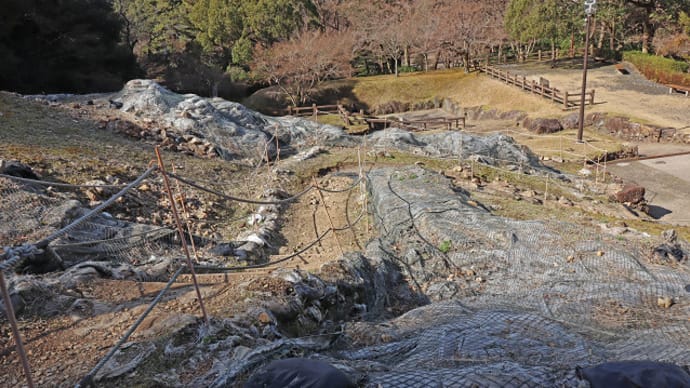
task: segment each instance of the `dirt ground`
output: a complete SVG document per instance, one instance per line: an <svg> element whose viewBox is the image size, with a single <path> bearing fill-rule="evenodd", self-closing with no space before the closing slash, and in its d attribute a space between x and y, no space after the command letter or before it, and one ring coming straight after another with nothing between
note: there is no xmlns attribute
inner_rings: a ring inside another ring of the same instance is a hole
<svg viewBox="0 0 690 388"><path fill-rule="evenodd" d="M671 127L690 133L690 99L681 94L669 94L669 90L666 86L655 83L646 79L628 63L623 64L629 70L629 74L622 74L616 70L614 65L594 62L587 72L587 91L595 89L595 104L593 108L587 107L587 112L594 111L607 112L613 115L620 115L639 121L663 127ZM506 66L505 69L538 81L540 77L546 78L552 87L571 92L581 91L582 79L581 63L567 63L555 68L543 65L519 66Z"/></svg>
<svg viewBox="0 0 690 388"><path fill-rule="evenodd" d="M37 386L55 387L72 386L91 369L144 310L164 284L103 279L80 286L79 292L95 302L83 308L51 317L22 317L20 326ZM30 164L40 164L56 178L81 182L92 176L105 173L116 166L127 173L123 179L137 175L135 167L146 164L152 158L151 147L95 129L99 118L77 117L60 109L32 103L28 104L5 95L0 97L1 156L5 159L17 159ZM626 76L617 75L612 66L604 66L590 71L590 86L597 89L597 110L625 114L655 124L690 129L690 99L665 94L660 90L629 90L620 82L640 76L634 73ZM342 193L311 192L289 208L283 217L281 233L285 241L275 258L298 251L326 229L343 227L357 218L366 200L358 189ZM268 277L277 267L224 274L203 274L199 276L207 311L214 317L230 317L246 309L246 290L261 290L274 295L284 292L282 284ZM188 276L183 276L129 340L135 342L153 339L166 334L201 316ZM331 233L312 249L280 266L315 271L344 252L360 249L374 234L370 219L365 217L351 230ZM7 322L0 323L0 373L4 377L0 386L24 386L24 378ZM338 167L333 160L323 159L325 171L317 179L318 185L331 190L346 188L355 182L359 173L356 163ZM233 181L238 172L220 169L218 161L208 161L209 166L204 167L186 159L179 159L175 162L208 173L207 179ZM552 84L567 90L577 90L579 79L576 72L557 69L542 73ZM532 96L510 89L516 98L531 99L528 105L540 106L550 114L562 113L559 109ZM460 98L464 105L481 105L491 102L479 95ZM293 178L289 186L292 193L313 182L308 178ZM250 180L254 182L271 182L265 172L256 170ZM644 152L660 154L672 149L662 145L655 145ZM376 159L362 154L365 170L376 165ZM473 82L493 84L500 92L499 82L479 77ZM249 187L235 194L244 197L257 194ZM505 123L485 123L484 128L498 128ZM350 150L349 160L357 160L356 151ZM76 160L86 150L87 160ZM657 170L649 170L649 177Z"/></svg>
<svg viewBox="0 0 690 388"><path fill-rule="evenodd" d="M596 111L607 112L612 115L621 115L637 121L663 127L672 127L683 133L690 133L690 98L678 93L670 94L667 87L648 80L643 76L629 63L623 63L629 74L622 74L616 70L615 66L595 62L588 71L587 80L587 90L595 89L595 107L587 107L587 112ZM612 164L608 170L627 182L641 185L647 188L646 198L652 207L653 216L659 220L670 224L685 225L690 224L690 199L687 195L690 190L688 183L690 171L690 156L678 156L669 158L647 160L638 162ZM551 85L569 91L579 90L581 86L581 70L576 69L579 63L566 64L566 68L524 67L511 69L516 73L537 79L541 76L549 80ZM652 157L680 153L690 153L690 144L642 143L631 143L638 147L640 157Z"/></svg>

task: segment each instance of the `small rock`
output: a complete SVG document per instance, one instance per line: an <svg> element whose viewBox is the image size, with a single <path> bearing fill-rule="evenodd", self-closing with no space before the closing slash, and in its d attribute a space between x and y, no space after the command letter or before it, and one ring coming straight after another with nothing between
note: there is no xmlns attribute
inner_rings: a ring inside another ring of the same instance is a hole
<svg viewBox="0 0 690 388"><path fill-rule="evenodd" d="M657 304L659 307L668 309L669 308L674 304L674 302L673 298L669 297L658 297Z"/></svg>
<svg viewBox="0 0 690 388"><path fill-rule="evenodd" d="M592 175L592 171L591 170L586 168L582 168L582 169L578 171L578 174L585 177L588 177Z"/></svg>
<svg viewBox="0 0 690 388"><path fill-rule="evenodd" d="M257 317L258 320L263 324L268 324L273 322L273 320L269 313L262 311Z"/></svg>
<svg viewBox="0 0 690 388"><path fill-rule="evenodd" d="M674 229L670 229L663 232L662 233L662 237L666 242L674 244L677 240L677 233Z"/></svg>
<svg viewBox="0 0 690 388"><path fill-rule="evenodd" d="M558 203L564 206L572 207L573 206L573 202L568 199L569 198L563 197L559 197L558 199Z"/></svg>
<svg viewBox="0 0 690 388"><path fill-rule="evenodd" d="M601 257L604 256L604 252L600 250L601 251L597 251L597 256Z"/></svg>

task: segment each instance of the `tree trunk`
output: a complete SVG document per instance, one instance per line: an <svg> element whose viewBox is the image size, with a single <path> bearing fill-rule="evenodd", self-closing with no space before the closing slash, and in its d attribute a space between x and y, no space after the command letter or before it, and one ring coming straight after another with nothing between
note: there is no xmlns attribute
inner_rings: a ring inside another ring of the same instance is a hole
<svg viewBox="0 0 690 388"><path fill-rule="evenodd" d="M438 67L440 59L441 53L441 49L437 50L436 55L434 61L433 70L438 70Z"/></svg>
<svg viewBox="0 0 690 388"><path fill-rule="evenodd" d="M645 53L649 53L650 49L650 43L653 37L653 28L651 24L648 19L643 22L642 46L642 52Z"/></svg>
<svg viewBox="0 0 690 388"><path fill-rule="evenodd" d="M614 51L615 49L615 30L616 32L615 25L615 21L612 21L611 24L610 28L609 43L609 47L611 51Z"/></svg>
<svg viewBox="0 0 690 388"><path fill-rule="evenodd" d="M221 81L218 79L213 79L211 85L211 97L218 97L219 86Z"/></svg>
<svg viewBox="0 0 690 388"><path fill-rule="evenodd" d="M404 49L403 56L404 54L404 60L405 66L409 67L411 66L411 62L409 52L409 46L406 45Z"/></svg>
<svg viewBox="0 0 690 388"><path fill-rule="evenodd" d="M424 63L424 71L427 72L428 72L429 68L428 57L428 53L425 52L423 55Z"/></svg>
<svg viewBox="0 0 690 388"><path fill-rule="evenodd" d="M399 70L398 66L399 58L394 58L394 69L395 77L398 77L399 75Z"/></svg>
<svg viewBox="0 0 690 388"><path fill-rule="evenodd" d="M606 34L606 25L607 24L602 21L601 23L601 27L599 29L599 38L597 41L597 49L601 50L604 46L604 37Z"/></svg>

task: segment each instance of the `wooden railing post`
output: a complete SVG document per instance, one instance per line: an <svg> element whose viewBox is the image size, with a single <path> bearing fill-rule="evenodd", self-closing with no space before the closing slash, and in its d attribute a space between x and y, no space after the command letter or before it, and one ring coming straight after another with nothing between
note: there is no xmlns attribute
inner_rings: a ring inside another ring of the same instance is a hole
<svg viewBox="0 0 690 388"><path fill-rule="evenodd" d="M538 50L538 61L541 62L542 60L542 50Z"/></svg>
<svg viewBox="0 0 690 388"><path fill-rule="evenodd" d="M564 104L564 109L567 109L568 107L568 100L569 94L566 90L564 93L564 100L563 98Z"/></svg>
<svg viewBox="0 0 690 388"><path fill-rule="evenodd" d="M317 106L314 102L312 105L313 115L314 120L317 121L318 119L318 113Z"/></svg>
<svg viewBox="0 0 690 388"><path fill-rule="evenodd" d="M590 92L590 100L589 104L591 105L594 105L594 99L595 91L593 88Z"/></svg>

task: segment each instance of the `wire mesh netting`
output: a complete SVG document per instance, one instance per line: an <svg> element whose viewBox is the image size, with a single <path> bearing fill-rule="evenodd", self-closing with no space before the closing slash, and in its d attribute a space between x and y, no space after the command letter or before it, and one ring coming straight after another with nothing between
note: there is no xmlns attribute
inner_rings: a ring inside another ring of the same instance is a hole
<svg viewBox="0 0 690 388"><path fill-rule="evenodd" d="M381 240L382 251L394 253L404 273L435 302L380 325L354 326L348 331L352 338L366 337L368 346L340 352L335 358L347 364L363 360L375 362L374 371L367 373L370 386L431 386L576 386L575 368L611 360L655 360L687 365L690 358L690 272L686 263L657 256L640 240L623 241L571 224L557 222L517 221L495 216L470 201L466 194L456 193L439 176L418 168L373 171L369 176L374 206L379 224L386 233ZM438 249L442 241L449 241L451 249Z"/></svg>
<svg viewBox="0 0 690 388"><path fill-rule="evenodd" d="M637 237L624 240L576 225L554 221L517 221L493 215L467 193L451 186L447 178L420 167L373 170L368 175L370 206L381 235L367 246L364 254L371 263L389 263L381 266L361 264L357 270L373 272L370 292L390 305L398 295L383 280L397 277L392 272L401 271L410 289L430 303L391 320L381 322L383 310L368 306L365 322L345 323L344 335L351 342L322 352L329 360L344 365L370 386L573 386L580 383L575 367L615 360L645 359L687 365L690 358L690 272L685 259L658 253L649 239ZM95 212L83 208L70 195L52 193L48 188L1 178L2 245L50 240L46 260L56 260L62 268L97 262L129 265L126 269L110 267L112 278L131 277L140 280L167 279L174 270L170 261L181 257L179 237L173 227L126 221L110 215L107 206ZM278 226L277 214L284 197L262 198L264 225ZM219 241L190 237L201 246L201 259L206 261ZM255 245L262 245L270 236L258 228L252 231ZM188 197L193 196L194 185L185 185ZM234 256L240 246L232 245L228 256ZM75 228L71 223L87 215ZM348 190L354 190L359 183L356 179ZM142 271L134 270L141 265L148 266Z"/></svg>

